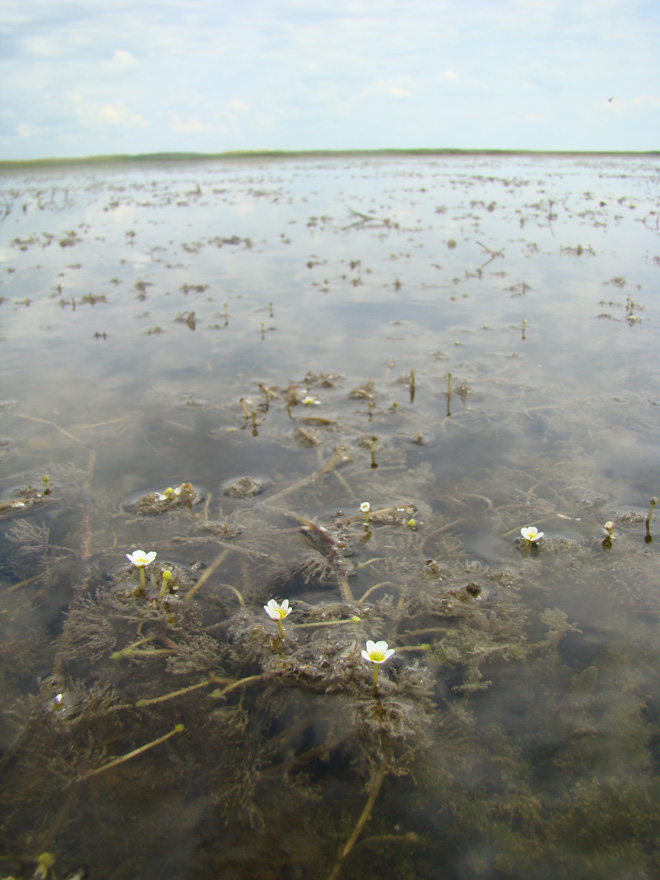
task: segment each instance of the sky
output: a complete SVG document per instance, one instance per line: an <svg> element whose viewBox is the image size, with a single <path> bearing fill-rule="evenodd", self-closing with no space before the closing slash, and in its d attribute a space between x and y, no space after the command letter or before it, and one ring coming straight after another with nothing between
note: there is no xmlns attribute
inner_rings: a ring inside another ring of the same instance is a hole
<svg viewBox="0 0 660 880"><path fill-rule="evenodd" d="M0 0L0 160L184 151L210 153L238 150L319 150L419 148L640 151L660 149L660 2L653 0L278 0Z"/></svg>

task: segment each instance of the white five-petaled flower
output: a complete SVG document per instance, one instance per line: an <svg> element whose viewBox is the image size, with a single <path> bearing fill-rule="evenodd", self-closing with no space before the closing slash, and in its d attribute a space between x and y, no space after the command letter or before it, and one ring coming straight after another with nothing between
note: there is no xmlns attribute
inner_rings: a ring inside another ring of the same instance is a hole
<svg viewBox="0 0 660 880"><path fill-rule="evenodd" d="M394 649L388 648L388 643L384 641L375 642L369 639L366 643L366 650L362 650L361 654L364 660L376 664L381 664L385 662L395 653Z"/></svg>
<svg viewBox="0 0 660 880"><path fill-rule="evenodd" d="M275 599L271 599L264 607L264 609L271 619L275 621L280 621L287 617L291 613L292 609L289 605L289 599L284 599L280 605Z"/></svg>
<svg viewBox="0 0 660 880"><path fill-rule="evenodd" d="M311 396L307 396L302 400L302 404L307 406L316 405L321 405L321 400Z"/></svg>
<svg viewBox="0 0 660 880"><path fill-rule="evenodd" d="M132 564L139 568L147 566L153 562L157 555L156 551L151 551L147 554L142 550L135 550L133 554L126 554L126 556Z"/></svg>
<svg viewBox="0 0 660 880"><path fill-rule="evenodd" d="M361 512L366 513L370 511L371 507L370 503L366 501L360 504L360 508Z"/></svg>
<svg viewBox="0 0 660 880"><path fill-rule="evenodd" d="M539 540L544 536L544 532L539 532L536 527L531 526L521 528L521 532L522 538L526 541L531 543L535 543Z"/></svg>

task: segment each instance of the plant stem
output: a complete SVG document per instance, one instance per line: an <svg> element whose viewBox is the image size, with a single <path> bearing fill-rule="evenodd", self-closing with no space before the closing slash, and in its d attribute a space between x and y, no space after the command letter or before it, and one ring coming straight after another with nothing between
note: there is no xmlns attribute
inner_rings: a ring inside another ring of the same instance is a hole
<svg viewBox="0 0 660 880"><path fill-rule="evenodd" d="M385 776L384 763L378 770L373 772L370 782L371 788L367 802L357 822L349 839L345 845L331 873L327 880L335 880L340 874L343 862L352 850L364 826L369 818L378 796Z"/></svg>
<svg viewBox="0 0 660 880"><path fill-rule="evenodd" d="M214 698L218 698L222 697L230 691L239 686L254 681L263 679L263 675L260 674L247 677L234 682L222 690L213 691L210 696Z"/></svg>
<svg viewBox="0 0 660 880"><path fill-rule="evenodd" d="M105 764L100 767L85 774L81 779L85 779L99 774L131 759L151 748L162 743L176 734L184 730L184 724L177 724L170 732L128 753Z"/></svg>
<svg viewBox="0 0 660 880"><path fill-rule="evenodd" d="M139 708L163 702L205 686L211 683L210 679L206 679L203 681L198 683L158 697L147 699L138 700L135 706Z"/></svg>
<svg viewBox="0 0 660 880"><path fill-rule="evenodd" d="M184 601L189 601L226 557L229 552L229 548L224 548L212 563L204 571L196 583L184 596Z"/></svg>
<svg viewBox="0 0 660 880"><path fill-rule="evenodd" d="M337 573L341 594L345 602L354 603L354 599L350 585L349 585L347 576L344 571L339 570Z"/></svg>
<svg viewBox="0 0 660 880"><path fill-rule="evenodd" d="M347 619L335 619L324 621L319 621L301 624L297 623L296 625L296 629L336 625L353 624L360 622L351 618Z"/></svg>

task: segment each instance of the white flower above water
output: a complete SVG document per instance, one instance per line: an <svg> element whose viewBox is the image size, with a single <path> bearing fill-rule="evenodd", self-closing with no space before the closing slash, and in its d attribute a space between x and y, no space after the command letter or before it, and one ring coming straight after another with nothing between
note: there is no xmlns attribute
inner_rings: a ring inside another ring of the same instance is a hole
<svg viewBox="0 0 660 880"><path fill-rule="evenodd" d="M142 550L135 550L133 554L126 554L126 556L132 564L139 568L147 566L153 562L157 555L156 551L151 551L146 553Z"/></svg>
<svg viewBox="0 0 660 880"><path fill-rule="evenodd" d="M302 400L302 404L306 406L318 405L322 404L320 400L311 396L307 396Z"/></svg>
<svg viewBox="0 0 660 880"><path fill-rule="evenodd" d="M365 501L366 502L364 502L360 504L360 508L361 512L366 513L370 511L371 507L370 503Z"/></svg>
<svg viewBox="0 0 660 880"><path fill-rule="evenodd" d="M281 639L285 640L285 635L282 621L293 611L289 605L289 599L284 599L280 604L275 599L271 599L264 608L269 617L277 623L278 631Z"/></svg>
<svg viewBox="0 0 660 880"><path fill-rule="evenodd" d="M539 532L536 527L530 526L532 527L525 527L521 528L521 535L523 539L527 542L531 543L535 543L545 536L543 532Z"/></svg>
<svg viewBox="0 0 660 880"><path fill-rule="evenodd" d="M388 648L388 643L384 641L375 642L369 639L366 643L366 650L362 650L361 655L365 661L375 664L381 664L385 662L395 653L394 649Z"/></svg>
<svg viewBox="0 0 660 880"><path fill-rule="evenodd" d="M271 619L275 621L280 621L287 617L291 613L292 609L289 605L289 599L284 599L280 605L275 599L271 599L264 607L264 609Z"/></svg>

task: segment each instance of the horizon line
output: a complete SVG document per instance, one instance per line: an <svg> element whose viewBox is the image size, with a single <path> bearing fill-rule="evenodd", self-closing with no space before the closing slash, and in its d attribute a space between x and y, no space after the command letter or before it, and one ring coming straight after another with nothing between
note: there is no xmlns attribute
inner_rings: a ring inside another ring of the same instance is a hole
<svg viewBox="0 0 660 880"><path fill-rule="evenodd" d="M214 153L182 151L166 151L132 154L102 154L77 157L48 157L28 159L0 159L0 170L21 167L75 164L125 163L151 161L203 161L228 159L329 157L372 156L394 155L403 156L501 155L512 156L520 155L553 156L639 156L660 156L660 150L635 151L617 150L581 150L503 149L437 148L377 148L373 149L340 149L280 150L259 149L251 150L232 150Z"/></svg>

